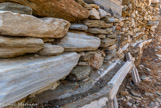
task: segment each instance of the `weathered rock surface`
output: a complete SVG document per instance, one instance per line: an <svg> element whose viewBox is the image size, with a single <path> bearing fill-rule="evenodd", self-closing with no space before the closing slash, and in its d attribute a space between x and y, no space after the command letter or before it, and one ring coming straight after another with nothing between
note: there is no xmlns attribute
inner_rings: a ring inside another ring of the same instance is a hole
<svg viewBox="0 0 161 108"><path fill-rule="evenodd" d="M37 52L42 49L44 44L42 39L32 38L27 38L9 37L0 36L0 58L6 58L18 56L28 53L33 53Z"/></svg>
<svg viewBox="0 0 161 108"><path fill-rule="evenodd" d="M47 44L45 44L43 49L39 51L39 54L43 56L49 56L58 55L64 52L64 48L58 45L54 45L46 43Z"/></svg>
<svg viewBox="0 0 161 108"><path fill-rule="evenodd" d="M76 52L85 51L96 50L100 45L100 39L96 37L88 35L88 34L81 32L73 33L75 32L68 32L66 36L62 39L61 40L58 44L66 49L64 50L67 51L78 51Z"/></svg>
<svg viewBox="0 0 161 108"><path fill-rule="evenodd" d="M120 1L115 1L117 0L113 1L115 0L84 0L85 2L93 4L96 4L100 6L108 12L111 13L116 17L120 17L122 14L122 6Z"/></svg>
<svg viewBox="0 0 161 108"><path fill-rule="evenodd" d="M66 78L73 81L77 81L82 80L86 78L90 75L91 69L91 67L89 66L77 66L71 71L70 75Z"/></svg>
<svg viewBox="0 0 161 108"><path fill-rule="evenodd" d="M100 17L101 18L103 18L109 14L104 10L102 9L98 9Z"/></svg>
<svg viewBox="0 0 161 108"><path fill-rule="evenodd" d="M104 59L101 52L99 51L95 51L97 52L89 52L85 53L85 55L80 58L80 60L87 61L89 65L96 69L98 69L103 65L103 61Z"/></svg>
<svg viewBox="0 0 161 108"><path fill-rule="evenodd" d="M105 29L95 28L89 28L88 31L89 33L96 34L112 34L112 31L114 31L110 28Z"/></svg>
<svg viewBox="0 0 161 108"><path fill-rule="evenodd" d="M38 16L47 17L51 17L62 18L69 21L74 21L72 22L83 19L88 18L89 14L87 9L83 8L83 7L73 0L53 0L49 1L43 0L29 0L31 1L25 0L0 0L0 2L6 2L10 1L11 2L15 2L32 8L33 9L33 13Z"/></svg>
<svg viewBox="0 0 161 108"><path fill-rule="evenodd" d="M14 13L27 14L32 15L32 8L22 5L15 3L10 2L6 2L4 3L0 3L0 11L10 11Z"/></svg>
<svg viewBox="0 0 161 108"><path fill-rule="evenodd" d="M81 24L72 24L70 27L70 29L74 30L87 31L88 30L88 26Z"/></svg>
<svg viewBox="0 0 161 108"><path fill-rule="evenodd" d="M37 37L48 38L46 37L53 38L60 38L64 36L68 30L70 25L71 24L67 21L61 19L51 18L43 18L39 19L33 16L22 14L15 13L4 11L0 12L0 18L1 16L0 22L2 22L4 23L1 23L0 30L1 35L18 36L24 36Z"/></svg>
<svg viewBox="0 0 161 108"><path fill-rule="evenodd" d="M76 53L69 53L58 56L52 57L36 58L32 60L30 60L27 58L8 59L2 60L0 62L0 83L1 81L0 90L0 103L2 103L4 104L0 107L4 107L4 106L15 102L38 90L39 90L50 84L55 82L68 75L69 73L77 63L80 56Z"/></svg>
<svg viewBox="0 0 161 108"><path fill-rule="evenodd" d="M94 8L92 8L89 13L89 18L94 19L100 19L99 12Z"/></svg>
<svg viewBox="0 0 161 108"><path fill-rule="evenodd" d="M101 47L108 47L115 44L116 43L116 39L105 38L107 39L103 39L101 42Z"/></svg>
<svg viewBox="0 0 161 108"><path fill-rule="evenodd" d="M111 23L107 23L101 20L87 20L84 22L86 26L87 25L89 27L93 27L106 28L112 27L114 25Z"/></svg>
<svg viewBox="0 0 161 108"><path fill-rule="evenodd" d="M104 20L106 23L115 23L119 21L118 19L114 18L110 17L112 18L108 17L105 17Z"/></svg>

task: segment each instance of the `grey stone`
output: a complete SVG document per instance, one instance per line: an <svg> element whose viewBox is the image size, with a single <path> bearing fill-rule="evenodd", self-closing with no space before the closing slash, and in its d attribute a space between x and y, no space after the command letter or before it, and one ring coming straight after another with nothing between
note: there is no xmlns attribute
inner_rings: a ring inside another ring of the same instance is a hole
<svg viewBox="0 0 161 108"><path fill-rule="evenodd" d="M105 17L104 20L106 23L115 23L119 21L118 19L110 17Z"/></svg>
<svg viewBox="0 0 161 108"><path fill-rule="evenodd" d="M70 27L70 29L74 30L87 31L88 30L88 26L81 24L72 24Z"/></svg>
<svg viewBox="0 0 161 108"><path fill-rule="evenodd" d="M130 92L133 96L140 97L141 97L141 94L136 92L132 90Z"/></svg>
<svg viewBox="0 0 161 108"><path fill-rule="evenodd" d="M100 5L98 6L102 6L100 7L105 10L110 13L111 13L116 17L121 17L122 13L122 5L120 1L116 1L118 2L111 0L83 0L87 3Z"/></svg>
<svg viewBox="0 0 161 108"><path fill-rule="evenodd" d="M11 2L3 2L5 3L0 3L0 11L10 11L14 13L27 14L32 15L32 8L26 6Z"/></svg>
<svg viewBox="0 0 161 108"><path fill-rule="evenodd" d="M116 34L111 34L113 35L107 35L108 38L116 39L117 35L116 37Z"/></svg>
<svg viewBox="0 0 161 108"><path fill-rule="evenodd" d="M113 26L113 24L111 23L107 23L101 20L87 20L84 22L86 26L87 25L89 27L93 27L104 28L108 28Z"/></svg>
<svg viewBox="0 0 161 108"><path fill-rule="evenodd" d="M144 75L140 77L142 78L141 79L144 81L151 81L150 77Z"/></svg>
<svg viewBox="0 0 161 108"><path fill-rule="evenodd" d="M91 67L89 66L77 66L71 71L70 75L66 78L73 81L77 81L78 79L78 81L82 80L86 78L90 75L91 69Z"/></svg>
<svg viewBox="0 0 161 108"><path fill-rule="evenodd" d="M16 37L8 37L0 36L0 58L7 58L19 56L27 53L35 53L42 49L44 45L43 40L41 39L36 38L32 38Z"/></svg>
<svg viewBox="0 0 161 108"><path fill-rule="evenodd" d="M116 43L116 39L107 38L102 40L101 41L101 47L108 47L115 44Z"/></svg>
<svg viewBox="0 0 161 108"><path fill-rule="evenodd" d="M58 45L46 44L45 44L43 49L39 51L39 54L43 56L49 56L58 55L64 52L64 48Z"/></svg>
<svg viewBox="0 0 161 108"><path fill-rule="evenodd" d="M89 13L89 18L92 19L100 19L99 12L94 8L92 8Z"/></svg>
<svg viewBox="0 0 161 108"><path fill-rule="evenodd" d="M68 32L66 36L62 39L61 40L58 44L59 45L65 48L65 51L74 51L78 52L85 51L89 51L98 49L98 48L100 45L100 39L96 37L89 35L83 32Z"/></svg>
<svg viewBox="0 0 161 108"><path fill-rule="evenodd" d="M88 31L89 33L96 34L112 34L112 31L110 31L106 29L93 28L89 28Z"/></svg>
<svg viewBox="0 0 161 108"><path fill-rule="evenodd" d="M64 36L67 32L69 28L70 24L69 22L62 19L52 18L37 18L33 16L24 14L14 13L7 11L0 11L0 22L2 22L4 23L1 23L0 30L1 35L18 36L28 36L33 37L50 38L60 38Z"/></svg>
<svg viewBox="0 0 161 108"><path fill-rule="evenodd" d="M103 18L109 14L104 10L102 9L98 9L99 13L101 18Z"/></svg>
<svg viewBox="0 0 161 108"><path fill-rule="evenodd" d="M27 58L8 59L2 60L0 62L0 83L1 81L0 90L0 95L1 93L0 99L0 103L5 103L0 107L4 107L4 106L15 102L27 96L32 93L37 91L52 83L56 82L56 81L61 79L68 75L78 62L80 56L76 53L72 52L73 53L69 53L53 57L46 57L36 58L31 60Z"/></svg>
<svg viewBox="0 0 161 108"><path fill-rule="evenodd" d="M110 60L114 57L115 57L117 52L115 48L114 50L106 51L105 50L106 56L105 57L105 61L109 61Z"/></svg>

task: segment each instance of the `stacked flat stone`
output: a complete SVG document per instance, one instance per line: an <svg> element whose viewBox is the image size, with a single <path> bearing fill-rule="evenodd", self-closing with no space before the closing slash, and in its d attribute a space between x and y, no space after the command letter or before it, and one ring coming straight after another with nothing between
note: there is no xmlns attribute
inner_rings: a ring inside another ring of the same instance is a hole
<svg viewBox="0 0 161 108"><path fill-rule="evenodd" d="M111 15L111 14L102 9L97 5L95 4L86 5L89 10L89 18L82 21L78 23L75 23L71 24L70 29L70 31L64 39L60 41L59 45L61 45L66 48L64 49L67 51L73 51L80 52L81 57L78 64L71 73L68 78L70 80L82 80L88 77L92 71L92 70L96 69L100 69L104 62L106 61L108 62L109 61L116 55L117 43L116 39L117 35L115 28L118 23L119 20ZM87 38L90 40L86 41L82 41ZM88 45L91 44L91 46L93 42L93 49L92 47ZM78 47L79 45L80 49L76 48L77 45ZM83 47L84 45L84 49Z"/></svg>
<svg viewBox="0 0 161 108"><path fill-rule="evenodd" d="M38 18L31 15L32 13L32 9L26 6L21 5L19 4L7 2L8 3L1 3L0 6L0 15L1 19L0 19L2 23L0 29L1 34L0 39L0 58L6 58L15 57L29 53L38 53L40 50L40 55L52 55L61 54L64 50L64 48L60 46L56 46L51 44L47 46L45 41L42 41L47 38L61 38L65 36L69 28L70 24L68 21L62 19L52 18Z"/></svg>
<svg viewBox="0 0 161 108"><path fill-rule="evenodd" d="M135 0L137 1L124 0L123 3L122 17L123 17L120 22L118 27L116 28L120 29L120 33L121 37L120 41L120 46L123 47L130 43L138 43L144 40L148 40L150 38L155 36L155 28L157 27L158 23L158 11L159 13L158 3L152 3L149 1L141 0L143 1ZM141 53L139 52L136 53L132 55L137 58L138 57L140 58L138 53ZM131 49L133 49L132 47Z"/></svg>

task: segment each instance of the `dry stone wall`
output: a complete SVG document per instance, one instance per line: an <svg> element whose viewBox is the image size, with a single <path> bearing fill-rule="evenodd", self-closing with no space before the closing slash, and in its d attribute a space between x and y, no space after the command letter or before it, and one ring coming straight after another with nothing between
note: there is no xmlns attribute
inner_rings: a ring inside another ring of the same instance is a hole
<svg viewBox="0 0 161 108"><path fill-rule="evenodd" d="M115 1L111 8L114 11L108 11L111 9L106 5L106 1L100 1L96 2L96 0L85 0L86 2L82 0L67 0L46 2L42 0L32 0L29 4L28 0L20 1L22 0L0 0L0 26L0 68L1 66L0 75L0 82L4 82L0 87L0 103L3 103L2 106L16 102L27 96L26 102L33 102L50 107L55 108L63 106L70 106L70 108L74 108L92 106L96 104L99 105L104 98L107 101L106 99L109 86L107 88L106 86L108 82L122 65L126 52L130 51L135 58L136 64L139 64L144 47L152 41L151 38L155 36L155 29L157 25L157 16L159 11L157 2L152 2L145 0L138 0L134 1L128 0L123 0L122 5L123 6L122 10L118 9L121 5L121 1ZM31 94L55 82L61 79L59 87L52 91L48 90L38 94L34 98ZM87 95L89 97L85 103L86 97ZM93 100L99 100L94 103ZM73 105L72 102L77 102ZM9 75L10 77L5 78ZM104 104L107 102L102 102Z"/></svg>

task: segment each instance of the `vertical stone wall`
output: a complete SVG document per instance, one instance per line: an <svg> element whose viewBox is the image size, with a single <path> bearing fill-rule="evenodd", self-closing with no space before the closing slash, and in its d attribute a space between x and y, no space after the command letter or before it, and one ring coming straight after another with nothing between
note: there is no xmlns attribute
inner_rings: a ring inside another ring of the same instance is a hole
<svg viewBox="0 0 161 108"><path fill-rule="evenodd" d="M38 0L34 0L30 3L24 0L24 2L17 0L0 0L0 12L0 20L1 24L0 29L1 36L0 37L0 56L1 60L0 62L2 70L0 70L0 81L4 82L4 86L0 86L0 93L4 93L4 95L0 97L0 102L8 104L13 103L27 96L26 102L35 102L41 105L51 106L56 107L66 106L81 107L79 101L86 103L81 103L81 106L95 100L99 100L100 97L109 96L103 91L108 91L108 87L105 86L108 82L122 65L122 62L125 58L126 51L130 51L135 58L135 63L138 65L142 55L143 48L152 41L151 38L155 36L155 29L157 24L159 8L158 10L158 4L145 0L138 0L134 1L130 0L123 0L122 10L119 10L121 6L121 1L110 2L114 3L110 9L107 5L108 2L104 1L100 1L96 2L95 0L91 2L79 0L67 0L48 2ZM60 80L59 86L53 90L50 85ZM34 97L33 93L47 86L50 87L40 92ZM8 80L4 80L7 75L13 76L8 78ZM14 90L14 94L10 98L11 91ZM22 95L17 96L18 91L21 91ZM70 104L73 102L79 103L79 105ZM27 86L20 87L24 82ZM6 64L12 68L8 68L4 65ZM6 2L11 1L17 3ZM13 82L16 78L17 82ZM10 72L10 75L5 73ZM86 98L89 101L85 102ZM32 70L30 72L29 66ZM11 85L8 84L13 81ZM7 93L3 91L8 90ZM93 97L95 94L97 98ZM25 70L24 74L21 73ZM15 62L18 65L14 65ZM35 80L33 75L33 73L35 76ZM46 90L51 88L52 90ZM20 68L21 71L17 70Z"/></svg>

